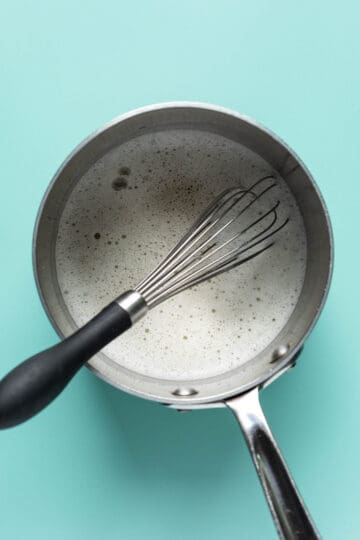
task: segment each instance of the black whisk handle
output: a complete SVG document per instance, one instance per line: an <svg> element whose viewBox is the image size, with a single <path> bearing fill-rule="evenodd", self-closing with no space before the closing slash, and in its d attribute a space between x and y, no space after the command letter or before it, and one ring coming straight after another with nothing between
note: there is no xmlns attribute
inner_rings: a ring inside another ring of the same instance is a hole
<svg viewBox="0 0 360 540"><path fill-rule="evenodd" d="M56 345L31 357L16 367L0 381L0 429L11 427L21 423L34 416L57 397L77 372L89 359L106 345L133 325L129 313L115 301L109 305L84 326L75 333Z"/></svg>

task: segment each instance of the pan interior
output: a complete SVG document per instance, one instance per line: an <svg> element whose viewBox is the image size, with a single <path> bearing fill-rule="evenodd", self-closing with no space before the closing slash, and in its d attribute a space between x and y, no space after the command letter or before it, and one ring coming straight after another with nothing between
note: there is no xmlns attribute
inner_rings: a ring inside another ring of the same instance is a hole
<svg viewBox="0 0 360 540"><path fill-rule="evenodd" d="M273 174L278 182L273 197L281 201L281 216L289 215L291 221L280 234L274 247L246 264L183 293L155 308L129 331L104 349L105 360L140 377L177 382L213 378L243 368L272 343L288 321L295 307L303 285L306 267L306 237L301 213L286 183L265 160L239 143L215 133L182 129L172 129L140 135L115 147L94 163L78 181L66 200L59 222L55 250L56 277L62 298L74 328L82 325L120 293L133 287L156 266L210 202L225 189L236 186L248 187L265 174Z"/></svg>

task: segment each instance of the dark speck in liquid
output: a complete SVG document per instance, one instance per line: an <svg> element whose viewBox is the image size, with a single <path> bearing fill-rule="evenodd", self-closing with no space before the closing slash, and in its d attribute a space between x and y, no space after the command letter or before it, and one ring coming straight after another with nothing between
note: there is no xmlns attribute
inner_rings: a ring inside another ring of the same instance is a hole
<svg viewBox="0 0 360 540"><path fill-rule="evenodd" d="M94 234L94 238L96 239L100 239L101 236L100 233L99 234L98 232Z"/></svg>
<svg viewBox="0 0 360 540"><path fill-rule="evenodd" d="M114 179L112 183L112 187L115 191L119 191L126 188L128 186L128 182L126 178L122 177L121 177Z"/></svg>

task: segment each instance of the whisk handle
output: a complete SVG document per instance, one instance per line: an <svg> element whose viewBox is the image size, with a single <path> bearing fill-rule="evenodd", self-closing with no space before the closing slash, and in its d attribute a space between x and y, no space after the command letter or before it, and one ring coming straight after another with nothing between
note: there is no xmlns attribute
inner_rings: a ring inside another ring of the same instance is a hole
<svg viewBox="0 0 360 540"><path fill-rule="evenodd" d="M133 323L127 310L120 306L117 301L110 304L83 327L73 334L54 346L39 353L26 360L11 371L0 381L0 429L11 427L21 423L37 414L58 396L77 372L89 359L106 345L129 328Z"/></svg>

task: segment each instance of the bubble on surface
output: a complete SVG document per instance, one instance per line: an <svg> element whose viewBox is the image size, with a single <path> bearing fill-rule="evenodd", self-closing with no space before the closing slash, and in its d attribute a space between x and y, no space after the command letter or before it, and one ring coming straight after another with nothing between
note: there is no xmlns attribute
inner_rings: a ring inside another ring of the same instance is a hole
<svg viewBox="0 0 360 540"><path fill-rule="evenodd" d="M56 263L59 285L69 312L78 326L82 325L121 293L136 286L165 256L209 203L225 189L236 186L248 187L262 176L275 173L264 160L238 143L211 133L182 130L146 134L132 139L111 151L89 169L71 192L60 221L56 249ZM191 380L219 375L243 365L269 345L288 320L300 294L305 273L306 239L301 215L285 182L275 174L278 185L274 196L281 200L281 213L292 218L272 248L244 265L184 292L152 310L129 331L104 349L105 354L114 362L143 375L173 380ZM130 176L133 189L120 188L116 194L110 187L115 179ZM122 163L126 163L129 173L125 174Z"/></svg>

